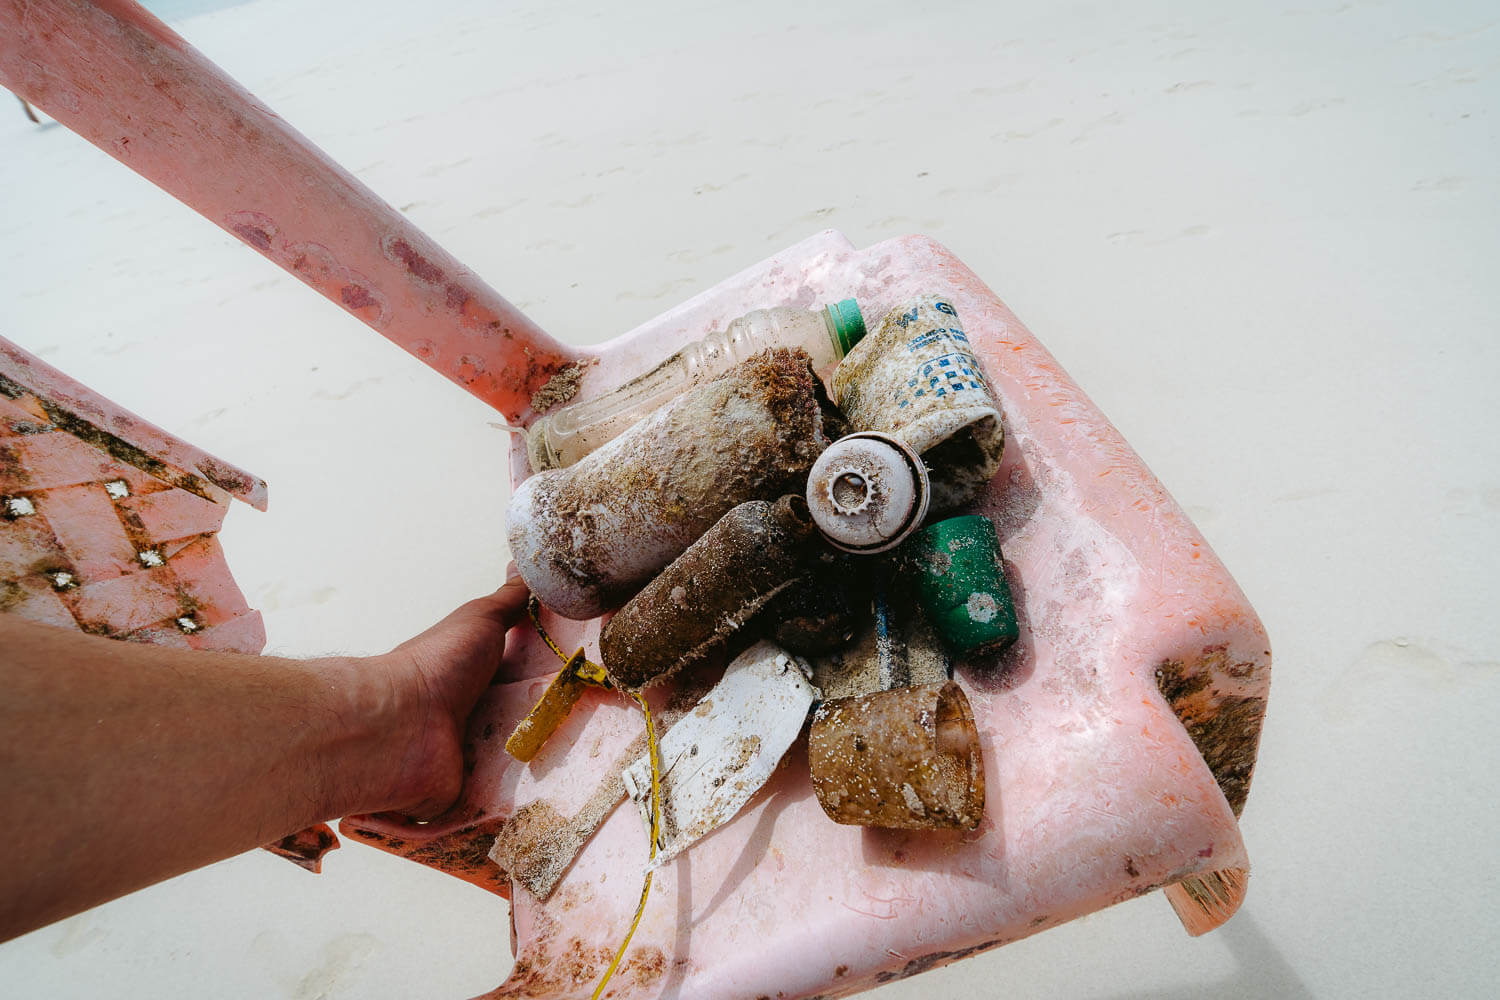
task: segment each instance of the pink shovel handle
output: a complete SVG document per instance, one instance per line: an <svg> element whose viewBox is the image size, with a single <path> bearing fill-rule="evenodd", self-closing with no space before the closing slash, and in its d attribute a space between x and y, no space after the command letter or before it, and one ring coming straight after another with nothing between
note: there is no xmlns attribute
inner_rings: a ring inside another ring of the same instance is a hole
<svg viewBox="0 0 1500 1000"><path fill-rule="evenodd" d="M0 82L257 250L409 352L519 424L531 416L530 396L575 357L491 288L150 13L131 0L60 0L46 3L0 0Z"/></svg>

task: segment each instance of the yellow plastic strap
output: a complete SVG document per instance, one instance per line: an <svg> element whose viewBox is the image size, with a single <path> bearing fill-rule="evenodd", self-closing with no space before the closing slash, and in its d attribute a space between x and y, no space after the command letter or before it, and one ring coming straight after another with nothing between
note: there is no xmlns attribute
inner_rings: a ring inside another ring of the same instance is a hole
<svg viewBox="0 0 1500 1000"><path fill-rule="evenodd" d="M566 718L581 696L585 685L609 687L609 681L602 667L588 660L581 646L570 658L565 656L540 623L538 602L534 595L528 603L528 610L540 638L565 662L563 668L550 684L536 704L517 726L505 744L505 750L522 763L531 761Z"/></svg>
<svg viewBox="0 0 1500 1000"><path fill-rule="evenodd" d="M506 742L505 749L512 757L524 763L531 761L566 718L583 693L587 683L578 673L577 666L584 661L584 652L581 648L553 679L537 703L517 726Z"/></svg>

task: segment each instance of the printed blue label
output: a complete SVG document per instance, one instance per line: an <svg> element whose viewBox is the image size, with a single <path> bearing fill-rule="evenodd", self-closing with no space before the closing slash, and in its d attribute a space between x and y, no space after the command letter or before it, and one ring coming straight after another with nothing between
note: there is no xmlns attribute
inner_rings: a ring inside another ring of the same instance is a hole
<svg viewBox="0 0 1500 1000"><path fill-rule="evenodd" d="M909 407L916 399L928 396L942 397L967 391L974 391L987 396L987 385L974 355L966 351L954 351L919 363L913 367L913 371L906 384L893 395L898 408Z"/></svg>

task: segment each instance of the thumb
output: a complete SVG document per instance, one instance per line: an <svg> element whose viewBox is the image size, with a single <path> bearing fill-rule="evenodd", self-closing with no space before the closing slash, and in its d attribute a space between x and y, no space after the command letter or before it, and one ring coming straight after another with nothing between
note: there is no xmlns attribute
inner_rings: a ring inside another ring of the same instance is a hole
<svg viewBox="0 0 1500 1000"><path fill-rule="evenodd" d="M471 620L480 619L490 626L498 627L502 635L516 625L525 617L529 591L523 579L515 571L512 563L507 579L503 585L491 594L472 600L457 611L454 616Z"/></svg>
<svg viewBox="0 0 1500 1000"><path fill-rule="evenodd" d="M487 613L499 620L503 628L508 630L522 620L530 594L529 589L518 573L508 577L505 583L486 600L492 604Z"/></svg>

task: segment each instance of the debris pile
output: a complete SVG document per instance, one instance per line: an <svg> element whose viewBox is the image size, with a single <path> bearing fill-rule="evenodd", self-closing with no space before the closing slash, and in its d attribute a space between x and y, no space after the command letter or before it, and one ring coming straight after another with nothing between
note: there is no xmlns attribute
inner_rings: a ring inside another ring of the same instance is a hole
<svg viewBox="0 0 1500 1000"><path fill-rule="evenodd" d="M638 805L650 836L653 869L733 818L765 783L805 730L812 785L825 814L836 823L903 829L975 829L984 813L984 769L979 735L967 697L953 677L953 659L996 654L1018 638L1018 625L993 524L985 516L963 513L999 469L1004 440L1001 411L952 305L941 295L924 295L891 309L870 336L852 299L820 314L771 309L747 318L786 314L789 330L811 331L807 347L775 346L739 361L710 379L693 366L722 333L684 350L655 369L690 372L681 392L654 410L638 412L663 376L652 373L622 387L606 403L583 401L550 414L548 434L593 420L594 432L567 438L567 467L539 469L517 489L507 516L512 552L536 602L568 618L585 619L616 610L600 636L601 664L556 648L563 668L506 745L517 759L531 761L590 684L618 690L639 702L654 733L643 688L695 676L659 720L666 734L626 751L572 818L542 800L523 807L506 826L490 856L539 898L546 898L601 820L627 797ZM837 360L829 396L815 371ZM722 359L732 350L721 344L705 356ZM561 465L555 448L540 465ZM716 681L703 674L729 662Z"/></svg>

